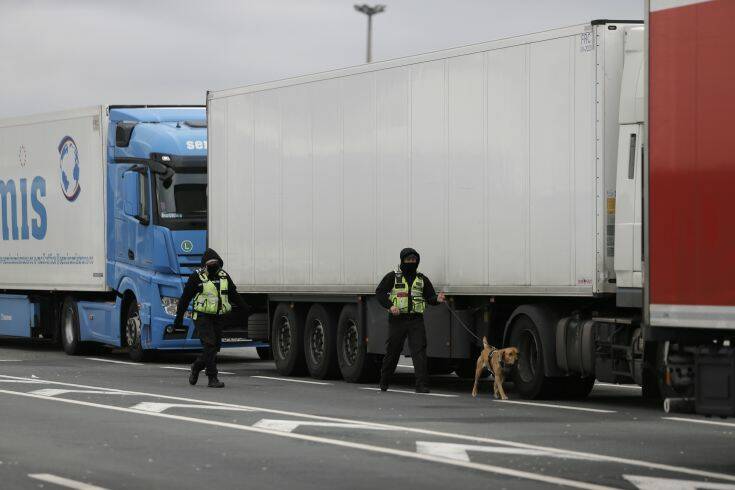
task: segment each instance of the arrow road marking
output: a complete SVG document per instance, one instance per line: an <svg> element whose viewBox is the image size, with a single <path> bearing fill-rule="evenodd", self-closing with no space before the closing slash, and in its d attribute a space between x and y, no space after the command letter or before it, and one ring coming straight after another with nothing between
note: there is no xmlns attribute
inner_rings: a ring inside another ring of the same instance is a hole
<svg viewBox="0 0 735 490"><path fill-rule="evenodd" d="M289 433L301 426L340 428L371 430L388 430L390 429L361 424L349 423L319 422L291 420L263 419L252 426L255 427Z"/></svg>
<svg viewBox="0 0 735 490"><path fill-rule="evenodd" d="M735 485L731 484L717 483L697 481L672 479L653 477L638 476L632 475L622 475L625 479L634 485L640 490L735 490Z"/></svg>
<svg viewBox="0 0 735 490"><path fill-rule="evenodd" d="M251 412L254 410L247 408L242 408L213 405L193 404L167 403L150 402L141 402L129 408L132 410L137 410L156 413L161 413L170 408L193 408L213 410L238 411L247 412Z"/></svg>
<svg viewBox="0 0 735 490"><path fill-rule="evenodd" d="M532 456L553 457L557 458L568 459L597 460L593 457L573 455L533 449L516 448L499 446L490 446L435 442L417 441L416 446L418 453L467 462L471 461L467 451L488 453Z"/></svg>

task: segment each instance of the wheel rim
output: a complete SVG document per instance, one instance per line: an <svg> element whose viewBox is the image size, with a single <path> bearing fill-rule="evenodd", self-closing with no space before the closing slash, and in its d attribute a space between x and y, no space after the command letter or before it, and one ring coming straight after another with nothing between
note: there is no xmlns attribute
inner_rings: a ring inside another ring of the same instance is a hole
<svg viewBox="0 0 735 490"><path fill-rule="evenodd" d="M292 341L291 328L290 322L286 316L282 316L279 321L278 338L278 353L280 358L285 359L287 358L291 350Z"/></svg>
<svg viewBox="0 0 735 490"><path fill-rule="evenodd" d="M536 378L540 360L539 351L535 336L528 330L524 330L521 334L519 344L520 355L518 361L518 374L523 382L530 383Z"/></svg>
<svg viewBox="0 0 735 490"><path fill-rule="evenodd" d="M352 366L356 364L358 353L358 329L356 323L350 319L346 328L342 346L343 357L348 365Z"/></svg>
<svg viewBox="0 0 735 490"><path fill-rule="evenodd" d="M139 314L136 308L134 312L130 313L128 319L126 323L126 330L128 347L135 348L140 345L140 336L141 324Z"/></svg>
<svg viewBox="0 0 735 490"><path fill-rule="evenodd" d="M73 313L73 309L70 305L65 311L64 320L64 334L67 345L73 344L75 335L74 334Z"/></svg>
<svg viewBox="0 0 735 490"><path fill-rule="evenodd" d="M313 326L310 337L310 355L314 364L317 365L321 364L324 358L325 352L325 331L323 323L318 319L314 319Z"/></svg>

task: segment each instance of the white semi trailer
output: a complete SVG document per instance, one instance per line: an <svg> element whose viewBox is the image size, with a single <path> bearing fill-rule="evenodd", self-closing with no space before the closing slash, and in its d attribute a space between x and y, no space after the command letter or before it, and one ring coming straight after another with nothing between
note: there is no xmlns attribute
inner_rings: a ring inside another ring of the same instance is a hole
<svg viewBox="0 0 735 490"><path fill-rule="evenodd" d="M388 316L372 296L379 279L397 265L399 249L410 245L421 253L421 269L447 297L474 334L488 336L494 345L517 345L521 353L515 377L516 389L525 396L557 395L587 396L595 380L641 384L656 368L643 361L647 345L642 338L641 144L644 115L644 28L640 22L597 21L587 24L400 59L208 94L209 158L209 242L222 256L239 290L262 308L261 316L251 319L250 334L271 341L278 371L287 376L308 370L317 378L340 375L350 382L374 378L387 336ZM479 344L443 305L426 311L430 367L435 372L455 370L461 376L472 372Z"/></svg>

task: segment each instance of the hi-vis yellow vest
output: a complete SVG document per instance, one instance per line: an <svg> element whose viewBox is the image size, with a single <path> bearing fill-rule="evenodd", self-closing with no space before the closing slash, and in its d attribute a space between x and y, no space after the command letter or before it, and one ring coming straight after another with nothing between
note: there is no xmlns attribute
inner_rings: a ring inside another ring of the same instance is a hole
<svg viewBox="0 0 735 490"><path fill-rule="evenodd" d="M409 289L407 281L401 272L396 272L394 286L390 293L389 297L393 305L399 308L401 314L405 314L409 313L409 300L411 303L411 313L415 313L424 314L426 303L423 294L424 283L422 274L417 273L412 285L409 299Z"/></svg>
<svg viewBox="0 0 735 490"><path fill-rule="evenodd" d="M220 280L219 289L216 286L209 278L205 270L199 270L198 274L202 283L202 291L195 296L193 304L194 314L194 318L196 318L196 313L203 313L212 315L229 313L232 309L228 298L228 284L226 272L220 270L218 274Z"/></svg>

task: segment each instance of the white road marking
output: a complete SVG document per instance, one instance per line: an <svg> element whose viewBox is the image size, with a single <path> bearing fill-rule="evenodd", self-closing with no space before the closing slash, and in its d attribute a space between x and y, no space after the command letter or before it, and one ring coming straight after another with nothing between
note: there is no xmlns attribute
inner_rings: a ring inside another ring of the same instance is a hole
<svg viewBox="0 0 735 490"><path fill-rule="evenodd" d="M399 393L417 395L431 396L440 397L444 397L449 398L458 397L459 395L450 394L430 393L416 393L415 391L395 389L390 388L386 393ZM366 387L359 388L363 390L376 391L381 391L380 388Z"/></svg>
<svg viewBox="0 0 735 490"><path fill-rule="evenodd" d="M9 359L0 359L0 362L21 362L21 360Z"/></svg>
<svg viewBox="0 0 735 490"><path fill-rule="evenodd" d="M397 367L407 368L414 369L414 366L410 365L408 365L398 364Z"/></svg>
<svg viewBox="0 0 735 490"><path fill-rule="evenodd" d="M187 371L191 371L191 368L184 367L170 366L158 366L163 369L178 370ZM234 375L235 373L224 371L218 371L218 374L230 375Z"/></svg>
<svg viewBox="0 0 735 490"><path fill-rule="evenodd" d="M141 363L132 362L115 360L110 359L96 358L85 358L88 360L118 364L130 365L139 366L145 366L145 364Z"/></svg>
<svg viewBox="0 0 735 490"><path fill-rule="evenodd" d="M48 397L52 397L63 394L72 393L92 394L115 395L133 395L134 393L127 392L116 390L93 390L71 389L64 389L48 388L44 389L36 390L30 393L42 396Z"/></svg>
<svg viewBox="0 0 735 490"><path fill-rule="evenodd" d="M463 461L471 461L467 451L511 455L550 457L568 459L573 459L596 460L591 457L572 456L553 452L534 449L526 449L501 446L489 446L449 443L438 442L416 441L417 452L423 454L427 454Z"/></svg>
<svg viewBox="0 0 735 490"><path fill-rule="evenodd" d="M332 385L332 383L303 380L286 378L255 375L249 377L255 378L273 380L290 382L310 384L319 385Z"/></svg>
<svg viewBox="0 0 735 490"><path fill-rule="evenodd" d="M170 408L193 408L209 410L239 411L250 412L254 410L247 408L230 407L215 405L191 404L170 403L148 402L141 402L129 408L132 410L136 410L150 412L161 413Z"/></svg>
<svg viewBox="0 0 735 490"><path fill-rule="evenodd" d="M731 484L715 483L709 482L681 480L664 478L629 475L623 475L623 478L630 482L640 490L735 490L735 485Z"/></svg>
<svg viewBox="0 0 735 490"><path fill-rule="evenodd" d="M4 390L0 390L4 394L41 399L56 402L142 415L237 430L258 433L358 450L444 464L496 474L586 490L614 490L610 487L585 482L496 466L450 459L408 451L343 440L280 431L239 424L162 413L138 411L127 408L69 399L44 397L34 394ZM98 487L71 487L86 490L97 490Z"/></svg>
<svg viewBox="0 0 735 490"><path fill-rule="evenodd" d="M9 383L30 384L39 384L39 383L43 384L43 382L32 379L25 379L21 380L11 379L0 379L0 383Z"/></svg>
<svg viewBox="0 0 735 490"><path fill-rule="evenodd" d="M364 424L352 423L320 422L309 421L289 420L266 419L262 419L252 426L283 432L291 432L301 426L325 427L332 428L344 428L370 430L390 430L385 428L379 428Z"/></svg>
<svg viewBox="0 0 735 490"><path fill-rule="evenodd" d="M735 428L735 423L723 422L719 421L707 420L694 419L690 418L676 417L662 417L663 420L667 420L684 422L688 422L700 424L721 426Z"/></svg>
<svg viewBox="0 0 735 490"><path fill-rule="evenodd" d="M102 487L93 485L49 474L27 474L30 478L54 484L63 487L78 490L106 490Z"/></svg>
<svg viewBox="0 0 735 490"><path fill-rule="evenodd" d="M534 406L554 408L569 410L573 410L590 412L599 413L616 413L616 411L610 410L599 409L582 407L563 405L543 403L521 401L517 400L493 400L494 402L508 404L516 404Z"/></svg>
<svg viewBox="0 0 735 490"><path fill-rule="evenodd" d="M642 389L640 386L627 384L629 385L620 384L608 383L600 382L596 382L594 386L608 387L625 389L636 390L640 391Z"/></svg>
<svg viewBox="0 0 735 490"><path fill-rule="evenodd" d="M289 417L296 417L314 420L361 424L428 436L439 437L467 441L484 444L496 444L519 448L536 449L552 452L589 457L593 457L597 460L612 463L655 470L692 475L701 477L718 479L735 482L735 475L702 470L680 466L586 452L537 445L507 440L445 432L419 428L333 417L324 416L292 411L281 410L227 403L184 397L180 397L142 392L127 392L138 395L178 401L242 408L249 408L255 411ZM57 381L43 380L44 384L114 391L124 391L113 388L76 384ZM22 396L35 396L25 393L0 389L0 393L5 393ZM29 381L29 379L15 376L0 375L0 379L12 379ZM37 397L49 400L64 400L59 398ZM89 402L78 402L84 404ZM68 401L74 403L78 401Z"/></svg>

